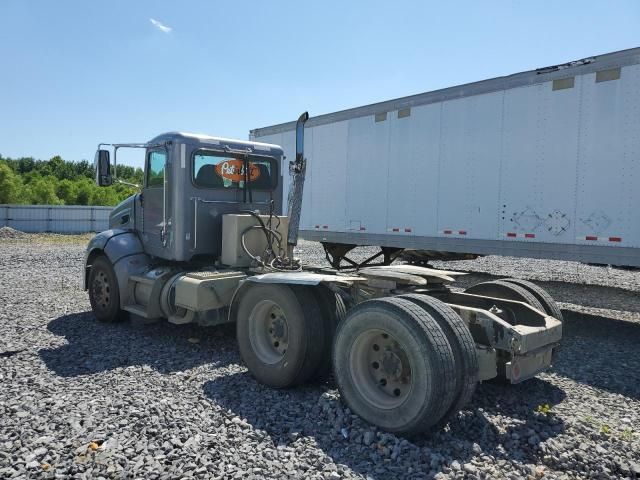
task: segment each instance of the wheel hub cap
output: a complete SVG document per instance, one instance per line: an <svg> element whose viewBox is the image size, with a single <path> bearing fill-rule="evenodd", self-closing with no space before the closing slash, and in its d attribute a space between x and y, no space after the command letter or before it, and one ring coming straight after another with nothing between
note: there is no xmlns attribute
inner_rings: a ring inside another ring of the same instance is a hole
<svg viewBox="0 0 640 480"><path fill-rule="evenodd" d="M400 379L402 375L402 363L400 359L396 354L391 351L386 351L382 356L381 363L382 369L382 373L387 375L391 377L396 380Z"/></svg>
<svg viewBox="0 0 640 480"><path fill-rule="evenodd" d="M285 316L281 308L275 303L269 300L264 300L256 305L250 313L249 318L250 340L255 353L264 362L270 364L276 363L282 359L286 352L288 347L288 324Z"/></svg>
<svg viewBox="0 0 640 480"><path fill-rule="evenodd" d="M101 308L105 309L109 305L110 299L110 286L106 274L102 271L97 273L92 286L93 296L97 305Z"/></svg>
<svg viewBox="0 0 640 480"><path fill-rule="evenodd" d="M395 338L386 332L379 330L370 330L361 334L356 338L350 357L350 368L357 387L365 398L378 408L387 409L394 408L403 403L408 396L412 388L411 369L409 360L404 350Z"/></svg>

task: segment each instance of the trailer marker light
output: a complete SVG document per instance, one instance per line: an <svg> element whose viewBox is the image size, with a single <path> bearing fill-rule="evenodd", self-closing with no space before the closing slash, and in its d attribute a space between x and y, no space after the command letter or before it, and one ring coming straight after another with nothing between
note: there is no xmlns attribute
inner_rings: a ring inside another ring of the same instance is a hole
<svg viewBox="0 0 640 480"><path fill-rule="evenodd" d="M598 239L598 237L596 236L587 236L586 235L585 240L590 241L597 241Z"/></svg>
<svg viewBox="0 0 640 480"><path fill-rule="evenodd" d="M407 233L411 233L412 231L412 229L410 228L406 228L403 230Z"/></svg>
<svg viewBox="0 0 640 480"><path fill-rule="evenodd" d="M523 236L526 238L535 238L535 234L531 233L527 233Z"/></svg>
<svg viewBox="0 0 640 480"><path fill-rule="evenodd" d="M392 231L395 232L399 232L399 228L392 228Z"/></svg>
<svg viewBox="0 0 640 480"><path fill-rule="evenodd" d="M517 234L513 232L508 232L507 235L507 237L514 238L518 235Z"/></svg>
<svg viewBox="0 0 640 480"><path fill-rule="evenodd" d="M467 231L463 230L461 230L457 232L461 235L466 235L467 233Z"/></svg>
<svg viewBox="0 0 640 480"><path fill-rule="evenodd" d="M360 231L365 231L366 229L366 227L362 226L360 227Z"/></svg>
<svg viewBox="0 0 640 480"><path fill-rule="evenodd" d="M622 240L622 238L620 237L609 237L609 241L612 242L621 242Z"/></svg>
<svg viewBox="0 0 640 480"><path fill-rule="evenodd" d="M452 234L452 231L450 230L444 230L443 233L446 234Z"/></svg>
<svg viewBox="0 0 640 480"><path fill-rule="evenodd" d="M315 225L315 228L318 229L320 228L320 225Z"/></svg>
<svg viewBox="0 0 640 480"><path fill-rule="evenodd" d="M323 225L323 229L328 229L328 225Z"/></svg>

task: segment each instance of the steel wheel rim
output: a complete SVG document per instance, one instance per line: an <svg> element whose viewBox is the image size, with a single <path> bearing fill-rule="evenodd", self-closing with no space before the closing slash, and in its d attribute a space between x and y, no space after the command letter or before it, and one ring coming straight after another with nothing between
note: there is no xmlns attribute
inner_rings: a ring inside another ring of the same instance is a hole
<svg viewBox="0 0 640 480"><path fill-rule="evenodd" d="M92 287L93 297L97 307L101 309L105 309L109 307L111 296L111 287L107 276L103 270L99 270L94 278Z"/></svg>
<svg viewBox="0 0 640 480"><path fill-rule="evenodd" d="M254 306L249 315L249 338L252 348L256 355L263 363L270 364L275 364L282 360L287 351L289 338L289 328L286 317L281 307L271 300L262 300Z"/></svg>
<svg viewBox="0 0 640 480"><path fill-rule="evenodd" d="M380 409L391 409L396 408L405 402L413 389L411 362L402 345L389 333L380 329L373 329L360 333L354 341L349 357L349 367L356 388L367 402Z"/></svg>

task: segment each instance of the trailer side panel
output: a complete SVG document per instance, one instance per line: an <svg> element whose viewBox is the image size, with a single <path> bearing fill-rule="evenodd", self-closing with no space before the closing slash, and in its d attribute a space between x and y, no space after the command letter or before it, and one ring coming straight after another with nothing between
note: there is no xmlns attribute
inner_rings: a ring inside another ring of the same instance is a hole
<svg viewBox="0 0 640 480"><path fill-rule="evenodd" d="M302 212L301 237L338 243L389 246L469 253L509 255L640 266L640 189L634 187L640 173L640 49L606 55L547 72L527 72L502 79L494 79L466 86L431 93L318 117L307 122L309 168ZM251 131L252 138L282 145L289 159L293 157L294 133L284 125Z"/></svg>

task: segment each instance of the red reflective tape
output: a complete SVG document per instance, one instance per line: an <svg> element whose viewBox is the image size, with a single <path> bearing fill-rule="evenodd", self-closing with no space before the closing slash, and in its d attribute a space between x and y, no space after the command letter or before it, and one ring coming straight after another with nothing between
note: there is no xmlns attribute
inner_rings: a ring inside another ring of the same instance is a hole
<svg viewBox="0 0 640 480"><path fill-rule="evenodd" d="M452 234L452 231L450 230L444 230L443 233L446 234Z"/></svg>
<svg viewBox="0 0 640 480"><path fill-rule="evenodd" d="M398 228L393 228L392 231L394 232L398 232L401 230Z"/></svg>
<svg viewBox="0 0 640 480"><path fill-rule="evenodd" d="M531 233L527 233L523 236L526 238L535 238L535 234Z"/></svg>
<svg viewBox="0 0 640 480"><path fill-rule="evenodd" d="M507 237L511 237L513 238L517 236L517 234L512 232L508 232L507 235Z"/></svg>
<svg viewBox="0 0 640 480"><path fill-rule="evenodd" d="M410 228L406 228L403 230L407 233L411 233L412 231L412 229Z"/></svg>
<svg viewBox="0 0 640 480"><path fill-rule="evenodd" d="M598 237L596 236L587 236L586 235L585 240L592 241L597 241L598 239Z"/></svg>
<svg viewBox="0 0 640 480"><path fill-rule="evenodd" d="M466 235L467 233L468 232L464 230L460 230L458 233L461 235Z"/></svg>
<svg viewBox="0 0 640 480"><path fill-rule="evenodd" d="M612 242L621 242L622 240L622 238L620 237L609 237L609 241Z"/></svg>

